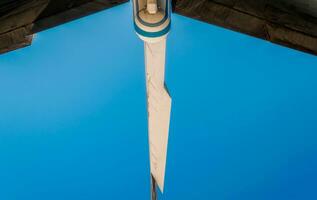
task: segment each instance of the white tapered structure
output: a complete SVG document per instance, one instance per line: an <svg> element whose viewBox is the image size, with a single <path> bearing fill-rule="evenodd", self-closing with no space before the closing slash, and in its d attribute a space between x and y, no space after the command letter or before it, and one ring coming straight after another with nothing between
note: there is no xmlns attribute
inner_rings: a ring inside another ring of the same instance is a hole
<svg viewBox="0 0 317 200"><path fill-rule="evenodd" d="M163 193L164 185L166 164L169 128L171 108L171 98L165 85L165 66L166 44L166 40L170 27L170 0L133 0L134 26L138 35L144 42L145 65L146 75L147 108L148 112L148 129L151 176L153 181L157 184Z"/></svg>
<svg viewBox="0 0 317 200"><path fill-rule="evenodd" d="M167 153L168 136L170 119L171 105L171 98L168 92L165 87L164 81L165 63L165 53L166 39L156 43L145 43L145 52L146 74L147 101L148 113L148 123L150 155L151 173L155 179L158 185L163 193L164 187L165 170Z"/></svg>

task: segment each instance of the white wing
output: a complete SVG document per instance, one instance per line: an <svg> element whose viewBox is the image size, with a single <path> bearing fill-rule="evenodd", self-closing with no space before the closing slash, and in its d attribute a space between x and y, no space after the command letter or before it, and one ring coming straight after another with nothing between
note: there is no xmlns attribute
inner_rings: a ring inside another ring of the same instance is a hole
<svg viewBox="0 0 317 200"><path fill-rule="evenodd" d="M150 160L151 174L155 179L162 193L164 189L164 183L166 160L167 154L168 136L170 119L171 105L171 98L165 86L164 80L165 68L165 59L166 43L166 39L164 39L155 43L149 43L145 42L145 53L146 75L147 98L148 120L149 141L150 151Z"/></svg>

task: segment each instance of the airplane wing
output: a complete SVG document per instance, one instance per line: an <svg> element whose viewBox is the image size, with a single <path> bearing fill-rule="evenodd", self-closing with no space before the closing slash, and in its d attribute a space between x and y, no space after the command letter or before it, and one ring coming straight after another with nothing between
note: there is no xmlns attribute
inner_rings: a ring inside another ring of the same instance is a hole
<svg viewBox="0 0 317 200"><path fill-rule="evenodd" d="M173 0L173 9L175 13L216 25L253 36L259 38L278 44L309 53L317 55L317 0Z"/></svg>
<svg viewBox="0 0 317 200"><path fill-rule="evenodd" d="M145 54L146 76L147 99L148 119L148 132L149 136L150 158L150 162L151 174L154 178L162 193L164 189L164 183L165 171L167 152L168 136L170 120L171 104L171 98L165 85L164 79L165 73L165 60L166 42L166 38L156 43L151 43L145 42Z"/></svg>
<svg viewBox="0 0 317 200"><path fill-rule="evenodd" d="M0 0L0 54L20 48L31 45L33 37L33 34L67 22L115 6L128 1L129 0Z"/></svg>

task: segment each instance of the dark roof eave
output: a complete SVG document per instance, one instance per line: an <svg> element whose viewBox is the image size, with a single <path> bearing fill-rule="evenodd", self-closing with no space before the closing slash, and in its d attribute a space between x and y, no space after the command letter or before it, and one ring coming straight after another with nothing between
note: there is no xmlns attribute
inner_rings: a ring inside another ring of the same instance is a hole
<svg viewBox="0 0 317 200"><path fill-rule="evenodd" d="M8 52L20 48L31 45L33 36L33 34L59 25L97 12L126 2L129 0L82 0L78 1L74 0L65 1L53 0L55 1L45 0L33 0L29 1L21 0L4 0L0 5L0 54Z"/></svg>
<svg viewBox="0 0 317 200"><path fill-rule="evenodd" d="M317 55L317 17L317 9L313 16L311 11L306 13L305 9L297 8L295 4L298 0L289 1L295 5L287 4L285 0L238 0L173 0L174 8L174 12L179 14L185 16L219 26L269 41L278 44L312 54Z"/></svg>

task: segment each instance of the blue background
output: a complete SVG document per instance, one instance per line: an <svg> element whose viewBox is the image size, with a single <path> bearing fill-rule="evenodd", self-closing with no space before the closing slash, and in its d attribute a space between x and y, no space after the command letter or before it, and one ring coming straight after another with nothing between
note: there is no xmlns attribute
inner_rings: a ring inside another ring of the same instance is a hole
<svg viewBox="0 0 317 200"><path fill-rule="evenodd" d="M131 4L126 4L38 34L32 46L0 56L0 200L36 200L149 199L149 171L143 51L143 45L133 31ZM191 200L206 199L239 199L243 200L284 199L317 200L317 57L282 47L237 33L179 16L174 15L172 31L169 37L168 46L166 81L173 99L165 191L161 199L187 199Z"/></svg>

